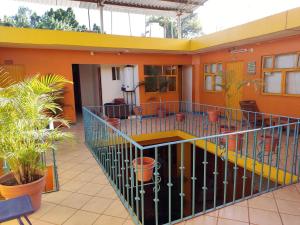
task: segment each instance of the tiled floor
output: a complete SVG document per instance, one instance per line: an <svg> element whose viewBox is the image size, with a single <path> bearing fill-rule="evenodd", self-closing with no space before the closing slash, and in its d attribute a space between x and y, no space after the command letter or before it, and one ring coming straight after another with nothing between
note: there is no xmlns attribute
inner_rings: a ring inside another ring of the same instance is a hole
<svg viewBox="0 0 300 225"><path fill-rule="evenodd" d="M60 144L57 154L59 177L61 188L59 192L44 194L41 209L29 217L34 225L64 224L69 225L129 225L133 224L128 213L118 198L98 165L84 144L82 125L81 124L71 127L76 137L72 142ZM241 225L246 224L269 225L296 225L300 224L300 184L296 184L231 206L204 215L185 222L179 223L186 225ZM15 220L3 224L7 225L12 224L18 224Z"/></svg>

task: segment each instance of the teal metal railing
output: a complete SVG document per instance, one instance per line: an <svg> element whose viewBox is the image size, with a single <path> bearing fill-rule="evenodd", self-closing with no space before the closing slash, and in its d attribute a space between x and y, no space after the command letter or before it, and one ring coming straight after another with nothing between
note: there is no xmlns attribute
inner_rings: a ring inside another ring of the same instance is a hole
<svg viewBox="0 0 300 225"><path fill-rule="evenodd" d="M159 103L143 104L139 106L127 105L92 107L83 107L83 113L86 144L103 170L136 224L173 224L252 197L299 181L300 160L299 143L299 119L290 117L231 109L195 103L179 102L165 102ZM217 120L208 117L208 113L213 110L218 110ZM177 134L166 142L166 137L171 134ZM111 120L107 118L122 118ZM162 137L164 141L156 140Z"/></svg>

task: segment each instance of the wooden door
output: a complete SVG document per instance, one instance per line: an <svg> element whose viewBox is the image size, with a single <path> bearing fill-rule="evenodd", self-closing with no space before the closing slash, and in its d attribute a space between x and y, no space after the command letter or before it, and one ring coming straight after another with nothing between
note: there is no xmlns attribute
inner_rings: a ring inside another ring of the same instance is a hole
<svg viewBox="0 0 300 225"><path fill-rule="evenodd" d="M242 88L240 88L241 84L243 80L244 64L243 62L231 62L226 64L226 81L224 81L231 84L227 86L229 88L228 89L226 93L226 100L225 98L227 108L237 109L241 109L239 103L242 99ZM237 111L232 111L232 113L230 117L233 119L237 119L238 120L242 118L241 112Z"/></svg>

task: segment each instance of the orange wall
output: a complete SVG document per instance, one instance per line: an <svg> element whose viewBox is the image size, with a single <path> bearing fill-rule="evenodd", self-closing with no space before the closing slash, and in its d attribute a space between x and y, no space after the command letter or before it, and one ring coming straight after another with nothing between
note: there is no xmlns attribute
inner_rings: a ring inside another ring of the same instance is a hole
<svg viewBox="0 0 300 225"><path fill-rule="evenodd" d="M72 64L137 64L139 69L139 76L140 80L143 80L143 64L163 64L186 65L191 65L191 56L186 55L164 54L130 54L125 53L121 54L113 53L100 53L96 52L92 57L89 51L54 50L44 49L1 48L0 49L0 64L4 64L4 60L13 60L13 64L20 64L25 65L26 74L30 75L38 73L55 73L63 75L68 79L72 81ZM74 122L76 121L74 102L74 94L72 85L68 85L66 94L65 95L65 101L67 105L64 109L64 113L67 118ZM142 86L140 92L140 98L141 102L145 102L153 95L150 93L144 93L144 89ZM168 93L163 96L163 100L178 100L178 93Z"/></svg>
<svg viewBox="0 0 300 225"><path fill-rule="evenodd" d="M237 48L253 48L253 52L233 54L230 53L229 49L194 55L192 60L195 68L195 83L194 94L195 92L194 100L198 102L217 105L225 105L225 98L224 93L209 93L204 91L204 84L203 65L207 63L222 62L226 69L226 62L244 61L244 75L245 79L260 78L262 77L261 70L261 66L262 56L276 54L294 52L300 51L300 36L294 36L292 37L244 46L240 46ZM243 87L243 100L253 99L256 100L259 108L262 112L266 112L285 115L300 117L300 97L283 96L267 95L263 95L260 91L256 92L253 87ZM247 75L247 62L256 61L256 75Z"/></svg>

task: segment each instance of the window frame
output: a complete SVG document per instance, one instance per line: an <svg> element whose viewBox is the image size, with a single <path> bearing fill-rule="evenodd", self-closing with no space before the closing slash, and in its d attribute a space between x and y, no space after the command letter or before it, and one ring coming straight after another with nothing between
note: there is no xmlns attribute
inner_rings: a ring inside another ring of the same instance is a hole
<svg viewBox="0 0 300 225"><path fill-rule="evenodd" d="M210 93L220 93L224 91L223 88L221 90L217 90L216 87L216 77L219 76L219 72L218 65L221 64L222 66L222 74L224 71L224 65L226 65L222 62L218 61L219 62L205 63L203 65L203 75L204 81L203 79L204 85L204 91ZM211 76L212 84L211 83L212 89L213 90L208 90L206 87L206 78L207 76ZM214 63L216 66L216 72L214 73L211 72L211 67ZM224 80L222 77L222 84L224 84ZM208 72L206 72L206 65L208 69Z"/></svg>
<svg viewBox="0 0 300 225"><path fill-rule="evenodd" d="M171 91L169 89L169 84L165 91L161 91L162 94L163 93L172 93L177 92L178 88L178 65L170 64L145 64L143 65L144 73L144 79L146 82L146 78L153 78L153 76L156 80L156 88L157 90L159 86L159 82L160 78L165 78L167 81L168 79L169 78L175 78L175 90ZM159 75L149 75L145 74L145 66L160 66L161 68L161 74ZM172 74L164 74L164 67L169 67L167 66L171 67L171 73ZM160 92L159 90L155 91L146 91L146 86L145 88L145 93L158 93ZM172 67L176 67L175 70L175 74L173 74L173 69Z"/></svg>
<svg viewBox="0 0 300 225"><path fill-rule="evenodd" d="M262 82L261 93L262 95L279 96L287 96L300 97L300 94L288 94L287 91L287 73L292 72L300 72L300 62L299 64L300 56L300 51L295 51L297 52L290 52L277 54L271 55L266 55L262 56L261 67L262 71L261 74ZM266 71L268 73L277 72L281 72L281 93L271 93L265 92L265 75ZM275 58L278 56L284 55L288 55L291 54L295 54L297 55L296 60L296 66L292 68L275 68ZM270 68L264 68L265 63L264 59L267 58L272 58L272 67Z"/></svg>

